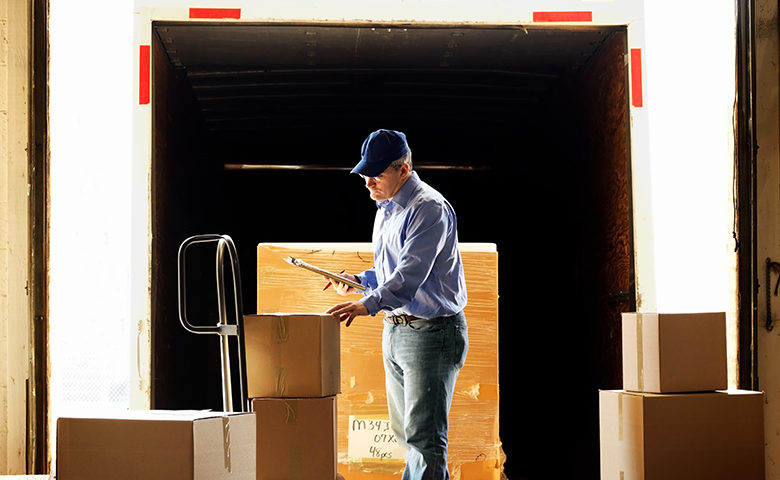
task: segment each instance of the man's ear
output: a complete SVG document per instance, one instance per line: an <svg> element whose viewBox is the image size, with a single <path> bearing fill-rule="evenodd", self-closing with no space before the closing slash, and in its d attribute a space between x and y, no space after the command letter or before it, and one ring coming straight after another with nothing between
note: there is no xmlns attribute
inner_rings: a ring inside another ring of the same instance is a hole
<svg viewBox="0 0 780 480"><path fill-rule="evenodd" d="M407 163L403 163L401 167L401 174L402 178L405 178L410 175L411 169L410 165Z"/></svg>

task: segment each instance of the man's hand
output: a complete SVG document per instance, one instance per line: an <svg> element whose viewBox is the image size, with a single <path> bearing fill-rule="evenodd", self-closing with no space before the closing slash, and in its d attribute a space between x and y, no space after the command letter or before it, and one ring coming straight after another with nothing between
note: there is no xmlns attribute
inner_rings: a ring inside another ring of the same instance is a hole
<svg viewBox="0 0 780 480"><path fill-rule="evenodd" d="M334 280L327 277L324 277L328 283L324 286L323 290L325 290L331 286L333 286L336 292L341 295L345 295L355 293L359 291L345 283ZM340 275L354 282L359 283L358 278L351 274L345 274L343 270Z"/></svg>
<svg viewBox="0 0 780 480"><path fill-rule="evenodd" d="M334 306L327 310L325 313L332 314L340 319L340 321L346 321L346 327L350 326L355 317L362 315L368 315L368 311L364 304L358 301L352 301L350 302L345 302Z"/></svg>

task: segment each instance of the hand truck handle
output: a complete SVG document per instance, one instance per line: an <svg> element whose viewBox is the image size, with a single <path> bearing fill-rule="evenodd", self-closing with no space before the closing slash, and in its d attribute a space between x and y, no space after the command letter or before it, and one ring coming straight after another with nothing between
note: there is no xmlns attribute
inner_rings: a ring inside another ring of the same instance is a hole
<svg viewBox="0 0 780 480"><path fill-rule="evenodd" d="M179 275L178 280L179 318L183 327L190 332L198 334L219 334L236 335L235 328L231 328L227 323L227 305L225 299L224 266L224 252L227 248L232 269L236 310L237 324L243 319L243 307L241 303L241 291L240 275L236 250L232 240L228 235L208 234L193 236L185 240L179 247L178 256ZM217 293L220 319L219 324L212 326L199 326L191 324L187 319L186 306L187 302L186 291L186 249L195 244L217 242L217 263L216 267L217 281Z"/></svg>
<svg viewBox="0 0 780 480"><path fill-rule="evenodd" d="M225 411L233 412L232 389L230 377L230 358L228 348L228 336L237 336L238 344L238 358L240 377L240 386L242 398L241 405L241 411L249 411L246 384L246 373L244 365L245 349L243 330L243 310L240 271L236 247L229 235L205 234L188 237L179 247L178 256L179 275L178 279L179 319L183 327L190 332L198 334L216 334L220 336L220 341L222 354L223 402ZM217 243L216 269L217 283L217 297L219 316L219 321L217 325L209 326L201 326L193 325L188 321L186 311L186 251L190 246L202 243ZM224 273L225 251L227 251L232 273L236 323L228 324Z"/></svg>

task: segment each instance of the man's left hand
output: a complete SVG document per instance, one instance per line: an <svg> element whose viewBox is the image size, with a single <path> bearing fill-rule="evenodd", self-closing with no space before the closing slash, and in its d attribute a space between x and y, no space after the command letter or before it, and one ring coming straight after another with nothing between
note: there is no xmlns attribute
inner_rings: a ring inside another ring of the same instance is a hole
<svg viewBox="0 0 780 480"><path fill-rule="evenodd" d="M368 311L364 304L358 301L351 301L349 302L345 302L334 306L327 310L326 313L332 314L339 318L342 321L346 321L346 327L350 326L355 317L362 315L368 315Z"/></svg>

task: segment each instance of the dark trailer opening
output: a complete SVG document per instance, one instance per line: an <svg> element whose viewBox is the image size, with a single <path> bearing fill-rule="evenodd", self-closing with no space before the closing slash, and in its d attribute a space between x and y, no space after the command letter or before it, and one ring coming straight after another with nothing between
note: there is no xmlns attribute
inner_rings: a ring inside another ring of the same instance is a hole
<svg viewBox="0 0 780 480"><path fill-rule="evenodd" d="M598 388L621 388L620 313L634 308L630 194L630 160L625 27L567 27L443 25L184 23L156 22L152 30L153 91L152 152L153 276L152 280L153 408L221 408L218 350L210 340L184 332L177 320L176 257L179 244L188 236L206 233L229 233L238 245L243 277L245 312L255 312L256 244L263 242L369 242L375 208L359 177L349 174L366 135L379 127L406 131L418 173L451 200L458 214L460 242L495 242L499 261L499 353L501 438L507 458L505 470L510 480L558 478L599 478Z"/></svg>

